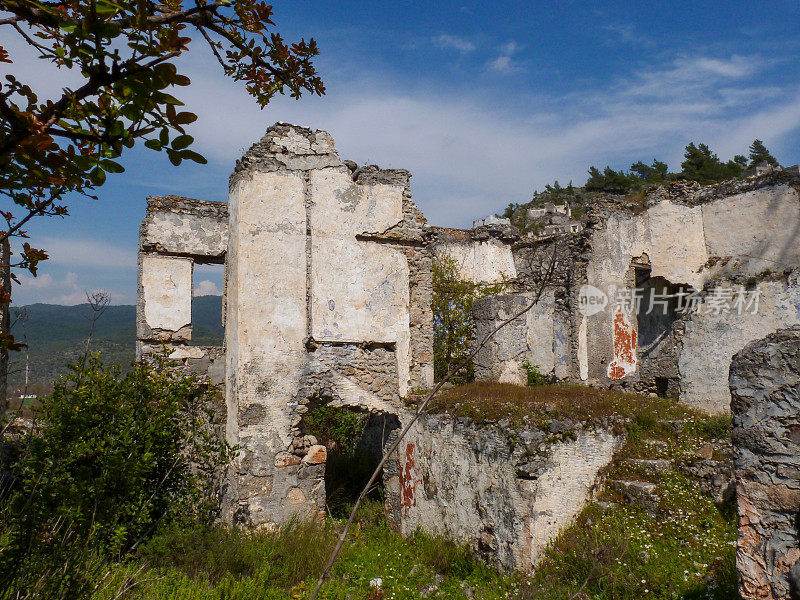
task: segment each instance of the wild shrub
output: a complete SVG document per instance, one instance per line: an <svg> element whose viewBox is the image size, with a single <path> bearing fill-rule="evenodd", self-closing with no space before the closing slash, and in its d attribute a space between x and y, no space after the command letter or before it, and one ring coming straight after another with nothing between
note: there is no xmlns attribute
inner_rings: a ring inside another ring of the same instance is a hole
<svg viewBox="0 0 800 600"><path fill-rule="evenodd" d="M290 588L310 577L319 576L336 541L336 536L331 527L321 520L304 520L293 518L288 521L276 532L254 532L246 534L239 530L203 525L187 528L175 526L166 529L146 543L137 554L137 558L161 571L178 570L193 578L217 584L226 579L241 580L247 578L255 578L276 587Z"/></svg>
<svg viewBox="0 0 800 600"><path fill-rule="evenodd" d="M306 432L315 436L321 444L328 446L334 445L346 452L353 452L362 438L369 418L369 413L323 405L314 407L304 416L303 421Z"/></svg>
<svg viewBox="0 0 800 600"><path fill-rule="evenodd" d="M540 371L538 366L532 364L527 360L525 360L522 365L523 368L526 373L527 386L536 386L547 385L549 382L549 377Z"/></svg>
<svg viewBox="0 0 800 600"><path fill-rule="evenodd" d="M320 405L312 408L303 418L304 431L315 436L319 442L329 448L325 468L326 502L331 514L338 516L345 512L349 503L354 501L364 484L368 480L375 465L375 459L372 453L361 445L370 417L368 413L327 405Z"/></svg>
<svg viewBox="0 0 800 600"><path fill-rule="evenodd" d="M218 505L217 475L231 455L231 448L214 433L210 424L211 393L189 378L161 366L138 365L123 376L117 367L105 367L96 355L88 355L70 368L69 374L57 381L52 394L44 399L36 413L37 428L21 440L17 460L7 468L0 528L0 587L22 596L41 584L39 580L54 581L53 597L81 597L97 573L88 568L95 557L116 560L154 533L159 524L173 522L212 522Z"/></svg>
<svg viewBox="0 0 800 600"><path fill-rule="evenodd" d="M434 334L434 378L439 380L454 366L468 355L471 347L473 336L472 307L475 300L491 295L505 293L509 287L508 283L482 284L465 280L460 276L457 262L448 255L439 255L433 262L433 299L432 303ZM473 365L467 365L454 380L458 382L471 381L474 377Z"/></svg>

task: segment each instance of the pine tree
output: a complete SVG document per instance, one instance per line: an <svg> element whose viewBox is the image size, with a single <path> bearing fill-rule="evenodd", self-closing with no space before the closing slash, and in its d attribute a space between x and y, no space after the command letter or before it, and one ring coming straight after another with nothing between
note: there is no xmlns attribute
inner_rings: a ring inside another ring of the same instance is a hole
<svg viewBox="0 0 800 600"><path fill-rule="evenodd" d="M685 147L684 161L681 165L683 176L687 179L704 183L710 183L738 177L742 174L742 165L733 160L723 163L710 149L705 143L696 145L692 142Z"/></svg>
<svg viewBox="0 0 800 600"><path fill-rule="evenodd" d="M766 162L771 165L778 166L778 162L770 153L764 145L762 140L755 139L749 148L749 157L750 161L749 166L752 167L762 163L762 162Z"/></svg>

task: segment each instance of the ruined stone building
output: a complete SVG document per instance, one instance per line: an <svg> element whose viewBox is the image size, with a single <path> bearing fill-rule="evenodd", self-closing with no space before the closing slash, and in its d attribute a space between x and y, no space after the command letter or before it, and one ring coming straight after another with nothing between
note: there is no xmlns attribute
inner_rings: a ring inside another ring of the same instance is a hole
<svg viewBox="0 0 800 600"><path fill-rule="evenodd" d="M482 349L475 362L477 378L523 384L525 360L558 380L626 388L679 397L687 404L713 412L729 411L728 371L732 356L748 343L783 327L800 324L800 293L796 270L800 253L800 176L796 168L708 187L680 183L656 190L634 207L601 202L590 211L579 232L524 236L495 218L481 221L471 230L430 227L411 197L410 172L358 166L339 157L329 133L278 123L239 160L231 177L227 204L169 196L149 199L139 241L138 354L165 352L181 366L202 375L223 394L226 438L241 449L227 481L227 518L254 527L282 522L292 514L312 514L325 510L325 448L305 432L303 416L314 405L327 404L391 416L395 428L411 417L402 401L412 390L430 388L433 382L432 259L444 253L454 258L462 277L477 282L506 282L510 293L477 301L474 314L477 339L526 304L542 285L541 302ZM621 440L609 430L584 430L575 439L546 446L535 477L520 475L501 448L501 433L477 433L443 416L420 420L384 472L391 517L403 532L424 526L490 550L500 563L513 568L535 565L547 543L577 515L590 493L599 470L608 463ZM191 345L192 272L194 263L224 264L224 348ZM732 288L729 306L746 292L759 291L759 310L720 311L716 289ZM614 289L646 290L637 311L624 308ZM676 302L689 295L698 310L682 311ZM668 299L646 293L650 289L675 291ZM646 310L657 297L665 311ZM600 304L587 306L585 298L596 298Z"/></svg>

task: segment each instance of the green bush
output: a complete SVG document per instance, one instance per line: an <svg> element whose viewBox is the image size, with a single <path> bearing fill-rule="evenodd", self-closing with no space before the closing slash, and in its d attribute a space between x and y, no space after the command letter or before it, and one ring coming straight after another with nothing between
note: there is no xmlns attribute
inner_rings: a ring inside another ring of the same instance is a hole
<svg viewBox="0 0 800 600"><path fill-rule="evenodd" d="M698 434L704 437L712 439L724 439L730 437L731 419L729 415L719 415L705 418L700 420L695 424L695 428Z"/></svg>
<svg viewBox="0 0 800 600"><path fill-rule="evenodd" d="M330 447L335 446L347 453L352 453L356 448L361 440L370 415L367 413L323 404L313 407L303 418L305 432L314 435L320 443Z"/></svg>
<svg viewBox="0 0 800 600"><path fill-rule="evenodd" d="M328 452L325 467L326 502L330 514L337 516L349 514L348 506L353 503L368 480L377 463L375 456L369 449L361 446L365 430L369 422L369 414L351 409L321 405L312 408L303 418L304 432L314 435L320 444L326 445Z"/></svg>
<svg viewBox="0 0 800 600"><path fill-rule="evenodd" d="M254 577L277 587L290 588L308 577L319 577L336 542L335 531L322 520L302 520L294 518L287 521L276 533L256 532L246 534L235 528L230 531L218 526L199 525L186 529L175 525L165 530L145 544L137 554L137 558L163 572L178 570L193 578L217 584L227 578L238 580Z"/></svg>
<svg viewBox="0 0 800 600"><path fill-rule="evenodd" d="M537 386L546 385L550 382L548 376L540 372L538 366L531 364L527 359L521 364L526 373L527 381L527 386Z"/></svg>
<svg viewBox="0 0 800 600"><path fill-rule="evenodd" d="M159 523L180 522L211 523L218 507L218 474L231 455L231 448L212 431L210 408L213 397L192 378L180 375L160 364L154 368L141 364L122 376L117 367L106 368L96 356L87 356L71 367L68 375L56 382L53 393L44 399L37 413L37 429L21 441L17 460L7 467L11 476L4 492L0 530L0 587L22 596L51 582L54 587L46 596L76 598L86 594L98 572L88 567L98 559L116 560L153 534Z"/></svg>
<svg viewBox="0 0 800 600"><path fill-rule="evenodd" d="M508 293L510 286L508 281L491 284L476 283L462 279L457 261L444 253L434 259L432 268L433 286L433 297L432 301L434 336L434 378L438 381L470 354L473 338L472 308L474 301L487 296ZM470 361L452 380L456 382L464 382L474 380L474 367Z"/></svg>

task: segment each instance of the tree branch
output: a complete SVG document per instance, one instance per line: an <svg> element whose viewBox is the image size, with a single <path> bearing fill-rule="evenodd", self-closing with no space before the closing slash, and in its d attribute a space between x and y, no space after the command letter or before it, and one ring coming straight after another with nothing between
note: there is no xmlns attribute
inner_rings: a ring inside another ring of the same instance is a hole
<svg viewBox="0 0 800 600"><path fill-rule="evenodd" d="M150 16L140 21L139 16L133 15L107 21L124 29L136 24L138 29L150 29L184 20L190 23L194 22L195 15L212 12L225 4L222 0L217 1L204 5L197 5L187 10L163 12L162 14ZM0 25L13 25L22 21L43 26L56 26L67 21L63 17L61 21L51 13L45 10L20 6L16 3L0 2L0 9L14 13L14 16L0 19ZM54 8L63 6L62 2L49 5Z"/></svg>
<svg viewBox="0 0 800 600"><path fill-rule="evenodd" d="M40 132L34 132L27 128L23 130L19 129L15 135L9 135L0 148L0 156L7 155L16 148L21 141L35 133L49 133L52 126L62 115L70 103L78 102L96 93L101 89L137 73L151 68L180 54L180 51L174 51L162 56L158 57L147 63L133 68L129 68L135 61L130 60L123 64L122 69L114 69L110 72L106 71L97 72L91 75L86 83L75 91L66 91L58 101L48 106L39 116L37 120L41 123ZM0 106L0 110L4 109L3 102Z"/></svg>
<svg viewBox="0 0 800 600"><path fill-rule="evenodd" d="M58 197L65 191L61 186L55 191L51 190L51 194L48 200L37 203L35 207L30 209L27 215L19 221L16 225L11 226L9 222L9 228L7 231L0 233L0 243L1 243L8 239L31 219L35 216L43 214L47 211L47 209L53 206L57 197Z"/></svg>

